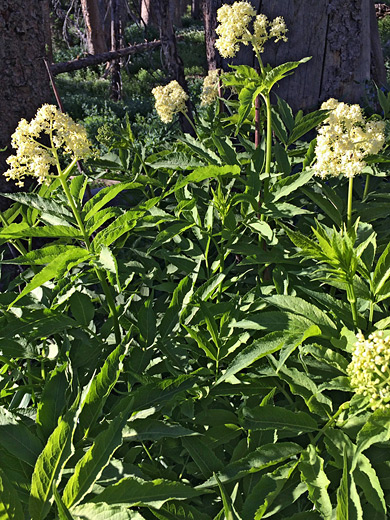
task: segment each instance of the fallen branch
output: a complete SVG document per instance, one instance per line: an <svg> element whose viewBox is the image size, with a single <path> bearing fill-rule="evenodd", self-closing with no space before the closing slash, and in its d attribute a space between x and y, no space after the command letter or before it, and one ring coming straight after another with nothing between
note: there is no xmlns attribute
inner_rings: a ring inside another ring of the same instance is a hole
<svg viewBox="0 0 390 520"><path fill-rule="evenodd" d="M111 51L99 54L91 55L81 58L65 62L56 63L51 65L50 68L53 75L69 72L115 60L135 54L151 50L160 46L162 41L156 39L155 41L137 44L115 51Z"/></svg>

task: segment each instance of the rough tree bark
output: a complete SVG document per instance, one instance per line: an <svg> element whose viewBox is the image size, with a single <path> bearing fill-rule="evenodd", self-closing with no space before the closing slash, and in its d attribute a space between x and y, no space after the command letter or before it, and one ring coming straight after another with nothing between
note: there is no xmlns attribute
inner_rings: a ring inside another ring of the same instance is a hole
<svg viewBox="0 0 390 520"><path fill-rule="evenodd" d="M121 31L121 24L119 7L119 0L111 0L111 52L117 51L120 47ZM117 102L121 98L122 88L120 64L120 59L112 60L111 67L111 98Z"/></svg>
<svg viewBox="0 0 390 520"><path fill-rule="evenodd" d="M295 110L301 109L308 110L318 107L321 102L331 97L347 102L354 103L361 101L364 96L367 82L372 79L379 84L385 84L386 76L375 14L374 3L370 0L295 0L251 0L252 5L260 12L272 19L278 16L284 16L288 29L288 44L281 42L276 44L272 41L266 44L263 56L265 63L276 65L288 61L298 60L306 56L313 56L311 61L299 67L293 75L283 80L275 92L287 101ZM254 65L255 59L249 48L243 46L233 62ZM205 4L219 1L217 0L205 0Z"/></svg>
<svg viewBox="0 0 390 520"><path fill-rule="evenodd" d="M162 49L162 53L164 58L164 64L167 70L169 78L172 80L176 80L188 94L188 86L185 77L183 63L177 52L177 45L175 33L172 21L171 0L154 0L154 6L159 24L160 37ZM191 126L184 116L180 115L180 123L183 130L188 133L193 133L193 130ZM190 104L187 102L188 113L189 117L192 117Z"/></svg>
<svg viewBox="0 0 390 520"><path fill-rule="evenodd" d="M196 20L200 20L201 18L201 0L192 0L191 3L191 16Z"/></svg>
<svg viewBox="0 0 390 520"><path fill-rule="evenodd" d="M49 0L0 0L0 75L2 79L2 92L0 98L0 149L8 146L7 151L0 154L0 174L8 168L5 162L6 156L10 154L10 137L21 118L31 119L35 114L38 107L51 100L51 94L49 82L43 59L45 55L45 36L42 28L44 21L45 3ZM0 191L12 189L12 183L4 184L4 177L0 175Z"/></svg>
<svg viewBox="0 0 390 520"><path fill-rule="evenodd" d="M141 23L145 26L157 26L157 23L156 14L153 8L153 6L156 1L157 0L141 0Z"/></svg>
<svg viewBox="0 0 390 520"><path fill-rule="evenodd" d="M88 54L99 54L107 51L106 43L104 37L103 22L101 16L101 12L98 0L81 0L82 11L83 15L86 33L87 48Z"/></svg>
<svg viewBox="0 0 390 520"><path fill-rule="evenodd" d="M206 52L206 56L209 70L220 68L222 68L222 59L215 47L215 42L217 36L215 30L217 26L217 10L222 6L222 0L203 0L203 17L205 32Z"/></svg>

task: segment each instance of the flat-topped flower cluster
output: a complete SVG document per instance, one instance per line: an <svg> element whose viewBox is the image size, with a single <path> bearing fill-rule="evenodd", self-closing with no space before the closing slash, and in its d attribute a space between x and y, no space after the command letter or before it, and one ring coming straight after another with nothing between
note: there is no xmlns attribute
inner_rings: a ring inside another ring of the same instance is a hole
<svg viewBox="0 0 390 520"><path fill-rule="evenodd" d="M385 143L385 122L375 120L369 122L365 119L360 106L356 104L350 105L340 102L332 98L322 104L321 109L330 110L328 117L318 131L317 144L315 149L317 160L314 166L315 174L322 177L343 175L350 178L360 174L366 165L364 158L372 154L377 154Z"/></svg>
<svg viewBox="0 0 390 520"><path fill-rule="evenodd" d="M188 96L184 90L176 80L173 80L165 86L157 86L151 91L155 98L155 108L161 120L165 123L169 123L173 120L173 116L177 113L186 111L186 101L188 100Z"/></svg>
<svg viewBox="0 0 390 520"><path fill-rule="evenodd" d="M390 408L390 335L384 335L383 331L377 331L369 335L367 340L360 332L357 336L357 340L350 364L347 369L351 385L358 394L362 394L369 399L370 406L373 410Z"/></svg>
<svg viewBox="0 0 390 520"><path fill-rule="evenodd" d="M15 180L18 186L23 187L25 176L35 177L40 184L49 184L51 177L56 174L50 169L58 165L58 159L57 150L62 149L65 153L70 155L72 160L77 160L85 158L91 155L91 146L85 129L80 125L76 123L67 115L61 112L54 105L44 104L37 112L36 117L29 122L24 119L20 121L11 139L12 146L16 151L16 155L8 157L7 162L11 167L4 174L7 180ZM48 142L44 140L44 135L48 136Z"/></svg>
<svg viewBox="0 0 390 520"><path fill-rule="evenodd" d="M251 4L245 1L238 1L231 5L225 4L217 11L217 19L220 25L217 27L216 31L219 37L216 41L215 45L222 57L226 58L233 57L237 54L240 44L248 45L250 43L255 47L258 52L263 52L265 43L270 39L274 38L276 42L281 40L287 41L286 34L287 30L283 17L278 17L271 21L263 14L256 15L256 11ZM250 32L250 25L253 20L253 33Z"/></svg>

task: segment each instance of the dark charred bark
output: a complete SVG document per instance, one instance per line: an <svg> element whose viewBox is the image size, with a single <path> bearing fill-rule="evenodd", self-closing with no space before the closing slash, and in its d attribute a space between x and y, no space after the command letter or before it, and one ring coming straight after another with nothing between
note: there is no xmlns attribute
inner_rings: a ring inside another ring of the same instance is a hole
<svg viewBox="0 0 390 520"><path fill-rule="evenodd" d="M373 79L380 84L385 82L386 77L374 7L371 0L323 0L316 2L309 0L280 0L276 3L271 0L261 0L259 9L271 18L281 15L285 18L288 29L288 44L281 42L275 44L271 41L265 45L264 61L274 65L289 61L298 60L306 56L312 56L310 62L301 65L294 74L282 81L275 92L283 98L295 109L309 110L318 107L320 103L332 97L348 103L360 103L364 97L367 83Z"/></svg>
<svg viewBox="0 0 390 520"><path fill-rule="evenodd" d="M10 146L10 137L21 118L31 119L42 104L51 101L51 94L49 82L44 63L46 38L43 32L45 0L0 0L0 73L2 80L2 91L0 99L0 149L7 147L6 152L0 153L0 173L4 172L8 167L5 162L5 158L13 152ZM10 191L14 189L13 183L4 183L4 177L0 175L0 191Z"/></svg>
<svg viewBox="0 0 390 520"><path fill-rule="evenodd" d="M178 54L177 47L176 37L173 26L171 14L171 7L170 0L155 0L155 7L159 24L160 37L164 62L168 75L171 80L176 80L188 94L188 86L185 78L183 62L182 61ZM184 116L180 115L180 123L184 132L193 134L194 132L190 124ZM192 113L190 103L187 101L188 116L192 119Z"/></svg>
<svg viewBox="0 0 390 520"><path fill-rule="evenodd" d="M107 51L107 48L104 37L103 22L101 17L101 13L98 0L81 0L81 3L84 21L86 33L87 49L88 53L93 54L100 54Z"/></svg>

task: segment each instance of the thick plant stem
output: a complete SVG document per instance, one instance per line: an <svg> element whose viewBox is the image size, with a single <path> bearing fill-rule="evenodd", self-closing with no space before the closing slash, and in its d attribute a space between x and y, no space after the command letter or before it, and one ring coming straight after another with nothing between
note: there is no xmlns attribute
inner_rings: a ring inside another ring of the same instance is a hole
<svg viewBox="0 0 390 520"><path fill-rule="evenodd" d="M113 318L114 330L116 342L119 344L121 341L121 336L118 315L111 289L102 270L95 267L95 271L106 298L107 303ZM59 179L63 188L70 205L73 213L83 237L87 250L90 250L90 240L79 212L69 188L64 175L60 175Z"/></svg>
<svg viewBox="0 0 390 520"><path fill-rule="evenodd" d="M358 325L358 318L356 304L356 297L355 292L353 286L353 280L351 280L347 285L347 297L350 304L352 315L354 326L357 327Z"/></svg>
<svg viewBox="0 0 390 520"><path fill-rule="evenodd" d="M369 189L370 177L367 173L366 178L366 179L364 191L362 199L364 202L367 197L369 192Z"/></svg>
<svg viewBox="0 0 390 520"><path fill-rule="evenodd" d="M353 177L349 177L348 192L347 213L347 229L350 229L352 222L352 209L353 189Z"/></svg>
<svg viewBox="0 0 390 520"><path fill-rule="evenodd" d="M194 131L197 138L199 139L199 135L198 134L195 126L193 122L186 112L184 111L180 112L182 113L189 123Z"/></svg>
<svg viewBox="0 0 390 520"><path fill-rule="evenodd" d="M337 411L317 434L313 441L313 445L315 446L318 441L323 434L328 430L328 428L334 424L339 416L342 412L349 408L350 402L348 401L342 404Z"/></svg>

